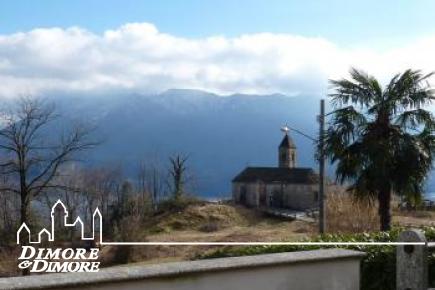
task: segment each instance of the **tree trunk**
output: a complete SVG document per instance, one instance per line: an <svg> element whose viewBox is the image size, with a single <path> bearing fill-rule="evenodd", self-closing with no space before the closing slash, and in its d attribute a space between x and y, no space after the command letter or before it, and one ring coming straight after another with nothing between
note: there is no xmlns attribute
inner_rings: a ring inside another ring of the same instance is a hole
<svg viewBox="0 0 435 290"><path fill-rule="evenodd" d="M383 187L379 193L378 197L379 205L380 227L381 232L382 231L389 231L391 228L391 211L390 207L391 199L391 188L388 184L387 186Z"/></svg>
<svg viewBox="0 0 435 290"><path fill-rule="evenodd" d="M22 195L21 200L20 210L21 220L21 224L26 223L26 225L30 227L28 219L28 211L29 205L28 200L25 195Z"/></svg>
<svg viewBox="0 0 435 290"><path fill-rule="evenodd" d="M28 216L29 202L26 194L21 194L20 215L21 213L20 221L21 219L21 224L26 223L26 225L30 227L29 221L28 220ZM21 240L20 241L21 246L25 246L29 245L29 240L25 239ZM25 276L29 275L29 270L30 269L26 268L22 270L22 275Z"/></svg>

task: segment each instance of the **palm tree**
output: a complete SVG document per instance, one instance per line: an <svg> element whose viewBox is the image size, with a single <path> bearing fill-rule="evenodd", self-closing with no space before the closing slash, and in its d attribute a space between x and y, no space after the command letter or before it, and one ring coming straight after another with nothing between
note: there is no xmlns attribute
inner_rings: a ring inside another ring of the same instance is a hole
<svg viewBox="0 0 435 290"><path fill-rule="evenodd" d="M357 197L367 199L371 201L378 200L381 231L390 230L391 220L390 206L392 193L409 199L420 200L423 191L425 180L432 167L433 155L435 151L435 138L433 134L435 127L435 120L433 115L422 107L431 103L434 98L434 93L427 81L432 74L423 75L419 70L407 70L400 74L395 75L384 89L375 78L360 70L350 69L351 80L343 79L330 81L334 90L330 95L334 109L333 116L325 137L325 153L336 166L337 182L349 184L348 190L354 193Z"/></svg>

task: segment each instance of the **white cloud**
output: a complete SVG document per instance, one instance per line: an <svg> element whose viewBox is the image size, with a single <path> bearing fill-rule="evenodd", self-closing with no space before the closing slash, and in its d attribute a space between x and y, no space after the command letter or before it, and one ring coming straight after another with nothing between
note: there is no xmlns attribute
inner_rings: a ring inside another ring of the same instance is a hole
<svg viewBox="0 0 435 290"><path fill-rule="evenodd" d="M28 32L0 36L0 96L39 95L52 91L83 92L97 92L126 90L136 92L161 91L171 88L195 88L221 93L243 92L248 93L325 94L327 90L327 78L345 77L350 66L359 67L385 80L393 74L410 67L430 71L435 70L435 59L432 55L435 50L435 37L423 39L419 41L389 50L379 51L372 49L352 49L340 47L325 39L304 37L286 34L259 33L230 38L219 36L197 39L182 38L159 32L154 25L147 23L131 23L114 30L109 30L99 35L77 27L65 29L56 28L42 29L35 29Z"/></svg>

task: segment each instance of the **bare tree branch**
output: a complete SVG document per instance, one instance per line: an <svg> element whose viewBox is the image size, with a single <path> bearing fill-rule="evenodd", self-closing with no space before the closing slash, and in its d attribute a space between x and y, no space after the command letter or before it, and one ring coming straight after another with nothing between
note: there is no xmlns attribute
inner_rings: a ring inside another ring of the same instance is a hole
<svg viewBox="0 0 435 290"><path fill-rule="evenodd" d="M3 154L4 158L0 165L0 174L11 177L12 182L0 189L0 191L9 191L20 195L21 201L21 222L28 222L28 208L31 200L45 190L58 189L65 189L65 186L56 182L61 167L74 160L76 154L94 147L100 143L91 139L93 128L82 125L75 126L65 134L60 134L57 142L50 139L55 133L47 134L48 129L52 131L52 123L60 118L55 112L54 104L48 104L41 100L27 98L23 98L10 110L1 114L4 126L0 129L0 150Z"/></svg>

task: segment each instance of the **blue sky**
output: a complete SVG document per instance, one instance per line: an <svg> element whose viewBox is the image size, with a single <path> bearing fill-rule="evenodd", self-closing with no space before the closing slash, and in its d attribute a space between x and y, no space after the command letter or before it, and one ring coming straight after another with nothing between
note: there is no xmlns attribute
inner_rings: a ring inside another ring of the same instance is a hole
<svg viewBox="0 0 435 290"><path fill-rule="evenodd" d="M135 93L158 92L173 88L199 89L223 94L240 93L282 93L290 95L326 95L328 88L328 79L344 78L351 66L363 69L385 82L394 74L409 68L435 71L435 0L341 1L237 0L229 1L185 0L125 1L104 0L71 1L49 0L29 1L0 1L0 97L23 95L42 95L48 92L93 93L126 91Z"/></svg>
<svg viewBox="0 0 435 290"><path fill-rule="evenodd" d="M435 33L434 17L435 11L435 1L427 0L400 0L378 1L370 0L360 1L330 0L326 1L254 0L182 0L137 1L129 0L90 0L60 1L50 0L30 1L1 1L0 18L0 33L9 33L29 30L36 27L58 27L81 26L97 33L130 22L150 22L156 25L160 31L184 37L203 37L211 35L237 36L241 34L262 32L287 33L314 37L319 35L342 45L375 45L386 47L422 36Z"/></svg>

